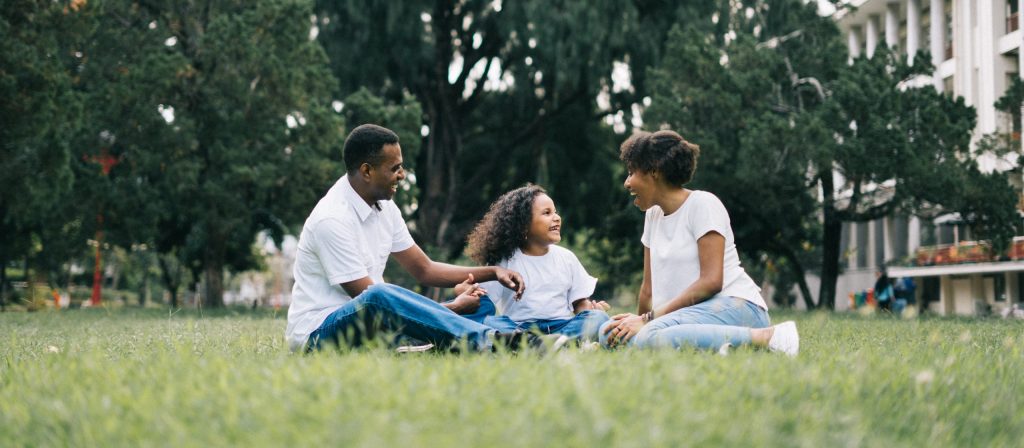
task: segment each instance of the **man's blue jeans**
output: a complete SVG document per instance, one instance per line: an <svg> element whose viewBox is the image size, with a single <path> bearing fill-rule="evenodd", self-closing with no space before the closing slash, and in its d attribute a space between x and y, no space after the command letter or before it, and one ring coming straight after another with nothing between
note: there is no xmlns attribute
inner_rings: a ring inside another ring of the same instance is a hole
<svg viewBox="0 0 1024 448"><path fill-rule="evenodd" d="M707 300L675 311L659 317L645 325L636 336L630 340L629 344L641 348L654 348L669 347L673 348L690 347L701 349L717 349L727 343L737 346L751 344L751 328L764 328L770 325L768 313L763 309L745 299L721 295L717 295ZM606 325L601 328L600 335L602 345L607 345Z"/></svg>
<svg viewBox="0 0 1024 448"><path fill-rule="evenodd" d="M407 336L422 341L432 343L438 347L450 347L465 340L471 350L485 351L491 348L494 329L457 314L438 303L406 289L391 284L375 284L328 316L318 329L311 333L307 345L307 351L320 350L325 343L338 344L342 342L351 346L358 346L375 337L381 332Z"/></svg>
<svg viewBox="0 0 1024 448"><path fill-rule="evenodd" d="M511 332L517 330L528 331L537 330L545 334L559 334L587 341L598 341L598 329L611 318L603 310L585 310L570 319L556 320L541 320L521 322L516 322L506 316L488 316L483 320L484 324L501 332Z"/></svg>

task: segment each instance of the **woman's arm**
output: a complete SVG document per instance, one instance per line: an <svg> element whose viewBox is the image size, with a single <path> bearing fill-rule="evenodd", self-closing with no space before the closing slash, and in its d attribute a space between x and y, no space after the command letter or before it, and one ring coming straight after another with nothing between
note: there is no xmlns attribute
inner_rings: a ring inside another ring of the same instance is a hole
<svg viewBox="0 0 1024 448"><path fill-rule="evenodd" d="M638 315L644 314L652 309L652 295L651 276L650 249L645 246L644 249L644 258L643 260L644 266L642 283L638 295Z"/></svg>
<svg viewBox="0 0 1024 448"><path fill-rule="evenodd" d="M639 315L629 313L612 316L612 323L605 328L610 345L616 345L627 341L637 334L644 325L652 319L705 300L718 293L722 289L724 265L724 250L725 238L717 232L710 232L698 239L698 254L701 272L698 280L680 294L679 296L655 310L651 310L650 249L645 247L645 260L644 279L639 296L640 303L638 307ZM644 315L648 310L652 311L652 315Z"/></svg>
<svg viewBox="0 0 1024 448"><path fill-rule="evenodd" d="M657 309L653 310L653 317L661 316L685 307L699 303L713 296L722 290L723 282L725 239L722 235L716 232L709 232L698 239L698 254L700 266L700 273L699 278L678 296Z"/></svg>

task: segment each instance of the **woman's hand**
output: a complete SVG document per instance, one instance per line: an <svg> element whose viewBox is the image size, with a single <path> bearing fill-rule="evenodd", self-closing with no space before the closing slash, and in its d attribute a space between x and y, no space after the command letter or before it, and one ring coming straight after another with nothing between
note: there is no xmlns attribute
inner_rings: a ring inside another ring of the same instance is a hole
<svg viewBox="0 0 1024 448"><path fill-rule="evenodd" d="M613 316L610 325L606 327L605 332L608 336L608 342L609 346L614 346L628 342L632 337L636 335L645 324L642 317L638 315L630 313L625 313Z"/></svg>

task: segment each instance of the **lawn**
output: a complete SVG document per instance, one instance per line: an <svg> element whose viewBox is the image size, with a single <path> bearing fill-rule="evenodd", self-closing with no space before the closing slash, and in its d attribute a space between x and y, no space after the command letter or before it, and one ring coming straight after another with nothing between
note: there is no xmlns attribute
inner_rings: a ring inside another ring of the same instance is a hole
<svg viewBox="0 0 1024 448"><path fill-rule="evenodd" d="M1024 322L995 320L901 319L849 315L795 314L802 336L802 352L797 359L742 349L724 357L704 352L561 352L546 358L529 354L464 355L396 354L382 348L304 356L290 355L283 342L284 315L267 312L233 311L210 313L94 309L0 314L0 446L403 446L947 446L1021 446L1024 435Z"/></svg>

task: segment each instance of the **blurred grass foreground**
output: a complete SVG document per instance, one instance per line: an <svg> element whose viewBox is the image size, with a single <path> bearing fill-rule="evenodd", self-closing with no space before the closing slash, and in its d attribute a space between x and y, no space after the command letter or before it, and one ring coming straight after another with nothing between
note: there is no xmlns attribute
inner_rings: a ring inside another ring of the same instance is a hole
<svg viewBox="0 0 1024 448"><path fill-rule="evenodd" d="M567 351L545 358L532 354L456 355L396 353L380 348L305 356L289 354L282 340L284 316L267 311L202 313L128 309L95 309L66 312L0 313L0 446L399 446L1020 446L1023 437L1024 327L1020 321L923 319L905 320L874 316L800 314L796 317L803 337L802 353L795 360L765 352L738 350L727 356L693 352Z"/></svg>

